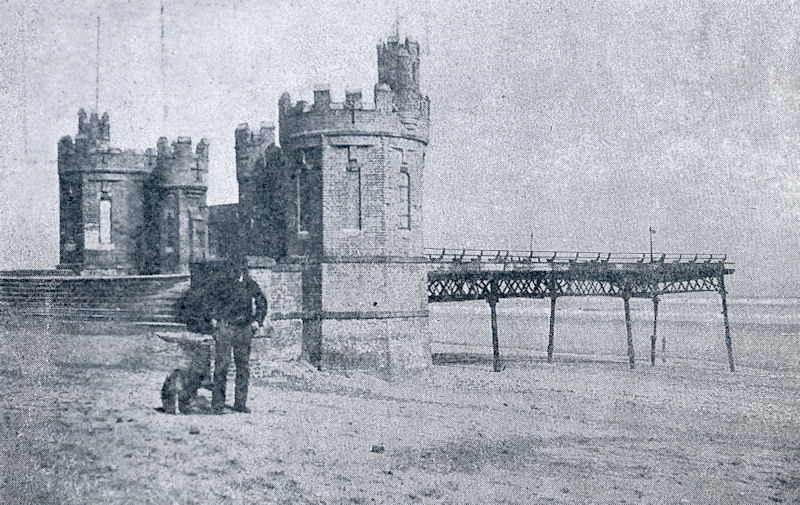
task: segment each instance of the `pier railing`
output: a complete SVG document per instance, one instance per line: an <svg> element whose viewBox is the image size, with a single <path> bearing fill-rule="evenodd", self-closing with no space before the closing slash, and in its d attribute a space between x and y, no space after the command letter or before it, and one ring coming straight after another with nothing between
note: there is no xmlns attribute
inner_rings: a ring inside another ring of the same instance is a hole
<svg viewBox="0 0 800 505"><path fill-rule="evenodd" d="M692 253L654 253L651 257L650 253L626 253L575 251L537 251L515 250L467 249L447 249L425 248L424 253L428 260L435 263L505 263L534 264L570 264L574 263L589 264L694 264L699 263L712 264L723 264L732 268L734 263L728 261L726 254Z"/></svg>

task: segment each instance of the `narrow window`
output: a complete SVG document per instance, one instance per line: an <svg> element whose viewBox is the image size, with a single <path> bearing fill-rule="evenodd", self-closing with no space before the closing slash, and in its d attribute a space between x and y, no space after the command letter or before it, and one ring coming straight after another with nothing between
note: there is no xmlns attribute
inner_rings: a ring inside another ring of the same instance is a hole
<svg viewBox="0 0 800 505"><path fill-rule="evenodd" d="M400 229L411 230L411 193L410 176L407 169L403 167L400 172L400 180L398 188L399 192L400 227Z"/></svg>
<svg viewBox="0 0 800 505"><path fill-rule="evenodd" d="M192 241L191 246L191 257L192 261L196 262L204 260L204 249L205 235L203 229L203 222L199 220L193 219L189 222L191 227L190 233Z"/></svg>
<svg viewBox="0 0 800 505"><path fill-rule="evenodd" d="M166 214L166 232L167 242L166 253L171 254L175 253L179 247L178 242L178 232L176 220L174 215L171 211Z"/></svg>
<svg viewBox="0 0 800 505"><path fill-rule="evenodd" d="M105 196L101 198L99 206L100 215L99 232L99 244L112 244L112 232L111 228L112 224L112 202L110 198Z"/></svg>
<svg viewBox="0 0 800 505"><path fill-rule="evenodd" d="M348 160L346 172L346 195L347 201L345 202L346 212L344 227L350 229L356 229L360 230L362 227L362 196L361 167L358 158L358 149L354 146L348 146Z"/></svg>
<svg viewBox="0 0 800 505"><path fill-rule="evenodd" d="M304 180L307 176L307 170L306 153L302 150L300 153L301 158L295 174L296 206L296 211L297 229L298 233L307 231L303 206L303 199L308 196L304 194L306 190L305 184L307 182Z"/></svg>

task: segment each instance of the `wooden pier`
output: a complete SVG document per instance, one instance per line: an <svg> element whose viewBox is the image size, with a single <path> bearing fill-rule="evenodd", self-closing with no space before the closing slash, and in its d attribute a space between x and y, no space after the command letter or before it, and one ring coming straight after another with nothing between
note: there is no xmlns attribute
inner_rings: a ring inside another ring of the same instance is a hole
<svg viewBox="0 0 800 505"><path fill-rule="evenodd" d="M658 306L660 297L670 294L701 292L718 292L721 297L729 366L731 371L735 370L728 314L725 284L725 276L734 273L733 264L722 254L675 254L567 252L426 249L425 253L429 261L428 284L428 302L449 302L485 299L490 306L494 363L494 371L500 371L499 341L497 331L496 305L501 298L550 298L550 322L547 352L548 363L552 361L554 347L556 299L563 296L610 296L622 298L625 313L628 355L631 369L635 368L635 359L629 302L631 298L647 298L653 301L653 332L651 336L651 366L655 366ZM665 336L662 336L662 359L665 351Z"/></svg>

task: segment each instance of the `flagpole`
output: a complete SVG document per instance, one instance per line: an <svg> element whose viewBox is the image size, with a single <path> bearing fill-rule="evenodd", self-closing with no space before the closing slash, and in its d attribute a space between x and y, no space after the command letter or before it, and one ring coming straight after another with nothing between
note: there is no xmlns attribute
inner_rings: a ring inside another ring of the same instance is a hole
<svg viewBox="0 0 800 505"><path fill-rule="evenodd" d="M96 19L97 23L96 30L96 78L95 101L95 112L99 114L99 97L100 75L100 16L98 15Z"/></svg>
<svg viewBox="0 0 800 505"><path fill-rule="evenodd" d="M168 112L166 101L166 60L165 35L165 0L161 0L160 5L160 60L161 94L162 115L161 120L161 134L165 134L166 123Z"/></svg>
<svg viewBox="0 0 800 505"><path fill-rule="evenodd" d="M650 257L651 263L652 263L654 259L653 246L653 235L655 234L655 230L651 227L649 227L650 247Z"/></svg>

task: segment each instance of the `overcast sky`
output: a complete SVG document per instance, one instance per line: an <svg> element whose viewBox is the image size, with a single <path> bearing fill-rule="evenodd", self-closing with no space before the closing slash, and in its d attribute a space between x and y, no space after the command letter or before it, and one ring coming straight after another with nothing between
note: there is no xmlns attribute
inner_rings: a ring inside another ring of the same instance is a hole
<svg viewBox="0 0 800 505"><path fill-rule="evenodd" d="M377 78L375 44L392 32L399 16L401 35L413 35L422 45L422 88L431 99L433 125L425 177L425 242L431 246L528 249L531 233L536 250L646 251L649 225L656 229L655 249L673 252L726 252L738 265L729 287L734 295L796 296L800 287L800 173L800 6L795 2L443 2L289 1L235 0L220 1L166 0L166 94L161 95L159 0L76 2L11 1L0 5L0 184L0 268L51 267L58 262L58 206L56 152L59 137L76 133L78 108L94 108L96 15L101 15L100 108L111 116L112 145L123 148L153 148L159 135L205 137L211 142L209 204L236 202L233 132L239 122L277 121L277 99L286 90L296 99L311 100L315 83L330 83L335 101L343 99L345 88L361 87L369 100ZM169 110L162 122L162 104Z"/></svg>

